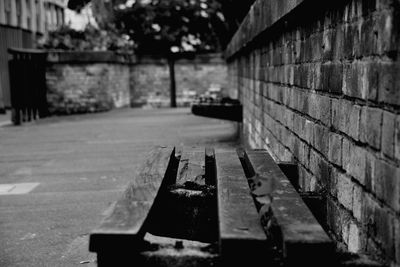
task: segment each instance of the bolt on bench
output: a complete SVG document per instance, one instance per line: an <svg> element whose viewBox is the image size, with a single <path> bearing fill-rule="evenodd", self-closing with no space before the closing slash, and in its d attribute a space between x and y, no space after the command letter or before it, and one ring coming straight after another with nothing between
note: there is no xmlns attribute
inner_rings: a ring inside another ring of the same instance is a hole
<svg viewBox="0 0 400 267"><path fill-rule="evenodd" d="M110 214L90 235L89 250L97 253L98 266L207 266L246 265L261 264L271 266L301 266L304 262L308 266L317 266L333 259L334 253L333 243L307 207L288 179L266 151L260 151L200 149L196 147L155 147L120 199L115 204Z"/></svg>

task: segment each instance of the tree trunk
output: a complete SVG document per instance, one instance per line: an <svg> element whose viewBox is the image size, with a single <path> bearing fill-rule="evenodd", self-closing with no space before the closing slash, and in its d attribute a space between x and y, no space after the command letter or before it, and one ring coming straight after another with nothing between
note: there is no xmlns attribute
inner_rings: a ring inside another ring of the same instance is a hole
<svg viewBox="0 0 400 267"><path fill-rule="evenodd" d="M175 61L173 57L171 55L168 59L169 72L170 76L170 106L174 108L177 107L176 100L176 91L175 72Z"/></svg>

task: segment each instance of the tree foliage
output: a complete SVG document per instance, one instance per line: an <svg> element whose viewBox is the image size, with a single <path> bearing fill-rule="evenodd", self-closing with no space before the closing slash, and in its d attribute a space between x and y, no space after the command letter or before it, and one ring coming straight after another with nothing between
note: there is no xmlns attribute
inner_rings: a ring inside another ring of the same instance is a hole
<svg viewBox="0 0 400 267"><path fill-rule="evenodd" d="M114 11L114 22L117 29L126 34L135 42L137 53L168 54L172 52L179 52L190 51L201 52L218 51L221 47L221 38L225 37L226 31L224 17L220 10L221 7L218 1L212 0L139 0L130 0L122 1L120 0L115 2Z"/></svg>
<svg viewBox="0 0 400 267"><path fill-rule="evenodd" d="M132 53L134 43L126 35L122 35L114 29L110 28L106 30L97 28L93 26L89 25L82 31L78 31L73 29L68 26L64 26L54 31L49 32L49 34L38 40L38 48L49 49L71 50L86 51L114 51L126 53Z"/></svg>

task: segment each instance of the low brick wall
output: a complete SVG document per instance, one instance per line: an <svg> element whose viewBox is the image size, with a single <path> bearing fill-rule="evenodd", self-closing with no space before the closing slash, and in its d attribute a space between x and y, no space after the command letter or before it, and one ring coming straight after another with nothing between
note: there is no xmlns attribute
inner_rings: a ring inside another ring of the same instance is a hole
<svg viewBox="0 0 400 267"><path fill-rule="evenodd" d="M225 61L220 54L208 54L204 55L199 55L192 59L184 59L178 60L175 64L176 86L178 101L184 91L194 91L198 94L202 94L213 84L218 84L225 92L228 88L227 75L227 66ZM132 81L133 87L131 92L133 105L141 105L146 103L149 95L155 95L169 100L170 87L168 62L164 59L152 57L143 57L139 58L135 66L132 70Z"/></svg>
<svg viewBox="0 0 400 267"><path fill-rule="evenodd" d="M300 185L302 191L319 191L327 197L325 225L339 246L348 248L351 252L365 252L396 266L400 265L400 66L399 58L400 36L400 10L398 1L380 0L321 1L257 0L228 47L226 52L228 59L231 88L235 88L244 106L243 138L248 145L255 148L267 148L278 160L295 161L300 165Z"/></svg>
<svg viewBox="0 0 400 267"><path fill-rule="evenodd" d="M132 59L109 52L50 52L48 58L48 65L46 72L47 87L48 91L47 95L49 106L49 111L54 114L65 114L103 111L130 105L130 71L132 64Z"/></svg>

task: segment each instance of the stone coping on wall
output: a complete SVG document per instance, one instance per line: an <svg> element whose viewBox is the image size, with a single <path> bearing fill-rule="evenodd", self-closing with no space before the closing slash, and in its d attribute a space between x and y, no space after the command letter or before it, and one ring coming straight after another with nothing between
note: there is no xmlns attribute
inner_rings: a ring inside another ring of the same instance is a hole
<svg viewBox="0 0 400 267"><path fill-rule="evenodd" d="M71 51L49 50L48 53L47 62L54 63L105 63L128 64L134 64L136 61L136 55L118 53L111 51Z"/></svg>
<svg viewBox="0 0 400 267"><path fill-rule="evenodd" d="M47 62L52 63L78 63L82 64L87 63L106 63L129 64L157 64L162 65L167 64L167 58L155 55L142 55L140 56L128 54L116 53L112 51L71 51L51 50L48 51ZM225 64L226 62L223 57L222 53L209 53L205 54L194 54L190 57L177 58L176 63L181 64Z"/></svg>
<svg viewBox="0 0 400 267"><path fill-rule="evenodd" d="M192 54L188 56L184 57L182 57L176 60L176 63L181 64L226 64L226 62L224 58L222 53L209 53L205 54ZM163 65L167 64L167 60L166 58L159 55L138 55L136 60L137 64L152 64Z"/></svg>
<svg viewBox="0 0 400 267"><path fill-rule="evenodd" d="M248 45L261 33L271 27L280 20L286 16L297 7L304 2L310 2L306 0L256 0L250 9L249 12L241 24L228 45L225 51L225 57L228 59L234 56L238 52Z"/></svg>

